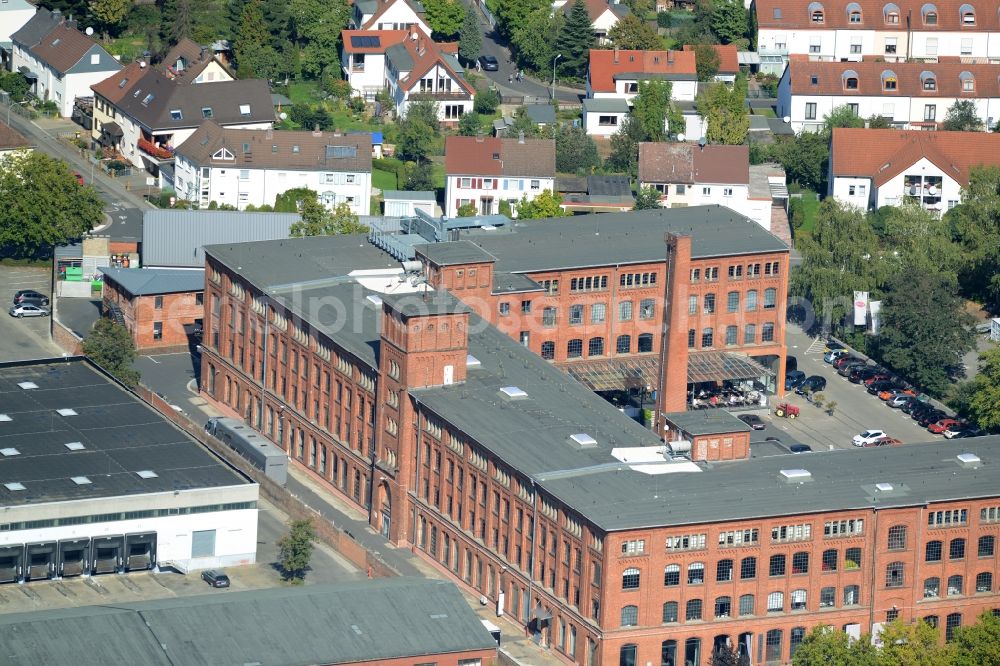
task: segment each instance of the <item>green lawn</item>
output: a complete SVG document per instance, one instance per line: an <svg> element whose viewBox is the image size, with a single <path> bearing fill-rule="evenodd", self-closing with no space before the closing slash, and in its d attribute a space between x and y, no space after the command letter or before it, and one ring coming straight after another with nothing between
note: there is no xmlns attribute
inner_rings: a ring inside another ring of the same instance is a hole
<svg viewBox="0 0 1000 666"><path fill-rule="evenodd" d="M396 174L394 173L377 168L373 168L372 173L372 186L384 190L394 190L398 189L398 184L396 180Z"/></svg>
<svg viewBox="0 0 1000 666"><path fill-rule="evenodd" d="M120 56L123 63L130 63L143 54L146 49L146 44L145 40L131 36L127 36L112 40L111 43L106 45L106 50L111 54Z"/></svg>
<svg viewBox="0 0 1000 666"><path fill-rule="evenodd" d="M296 104L313 103L318 100L319 84L315 82L300 82L289 83L284 94Z"/></svg>
<svg viewBox="0 0 1000 666"><path fill-rule="evenodd" d="M806 233L811 234L813 230L819 206L819 199L817 193L805 189L802 191L803 211L804 221L800 231Z"/></svg>
<svg viewBox="0 0 1000 666"><path fill-rule="evenodd" d="M777 117L775 112L773 108L769 107L765 108L757 108L753 109L753 114L771 118Z"/></svg>

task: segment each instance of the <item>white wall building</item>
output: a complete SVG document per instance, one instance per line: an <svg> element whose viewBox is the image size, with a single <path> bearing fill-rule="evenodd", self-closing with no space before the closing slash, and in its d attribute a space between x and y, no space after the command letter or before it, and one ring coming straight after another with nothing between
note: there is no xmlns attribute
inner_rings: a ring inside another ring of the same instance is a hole
<svg viewBox="0 0 1000 666"><path fill-rule="evenodd" d="M224 129L214 122L205 121L197 131L175 150L174 187L181 199L192 202L199 208L207 208L211 202L230 205L242 210L249 206L274 205L277 196L291 189L306 188L316 191L320 200L330 209L345 202L355 215L368 215L370 210L372 157L371 136L367 134L338 135L321 132Z"/></svg>
<svg viewBox="0 0 1000 666"><path fill-rule="evenodd" d="M360 0L353 4L352 15L350 27L354 30L373 30L377 31L392 30L407 30L414 26L418 28L425 34L430 35L432 31L425 20L422 8L418 9L405 0Z"/></svg>
<svg viewBox="0 0 1000 666"><path fill-rule="evenodd" d="M857 129L838 128L833 131L828 194L842 203L868 209L911 201L940 214L958 205L961 199L961 189L968 184L969 172L973 166L1000 166L1000 134L975 132L912 132L891 130Z"/></svg>
<svg viewBox="0 0 1000 666"><path fill-rule="evenodd" d="M646 80L666 80L672 84L671 99L678 101L694 101L697 95L697 74L694 51L673 51L601 50L591 49L586 87L586 98L621 98L630 103L638 92L638 82Z"/></svg>
<svg viewBox="0 0 1000 666"><path fill-rule="evenodd" d="M66 20L59 12L52 12L39 8L32 18L11 36L12 45L11 68L25 75L31 86L30 91L42 99L56 102L60 116L71 117L76 97L92 97L91 87L122 68L119 62L108 52L88 36L77 30L75 21Z"/></svg>
<svg viewBox="0 0 1000 666"><path fill-rule="evenodd" d="M899 129L935 129L944 119L949 108L958 100L970 100L975 104L978 115L986 128L992 129L1000 119L1000 65L956 63L892 63L872 62L850 63L809 61L792 59L779 82L777 116L790 118L794 132L817 130L823 126L824 118L836 107L848 104L860 117L883 116Z"/></svg>
<svg viewBox="0 0 1000 666"><path fill-rule="evenodd" d="M405 117L410 103L416 101L434 101L438 107L438 121L448 123L457 123L461 116L473 110L475 90L465 78L463 69L454 52L448 51L415 28L411 28L406 38L400 43L389 47L386 51L386 88L393 99L398 117Z"/></svg>
<svg viewBox="0 0 1000 666"><path fill-rule="evenodd" d="M5 42L10 43L12 35L19 30L33 17L36 12L36 7L25 0L6 0L0 4L0 42Z"/></svg>
<svg viewBox="0 0 1000 666"><path fill-rule="evenodd" d="M409 34L407 30L345 30L341 32L343 45L341 55L341 64L344 77L349 83L354 94L361 95L368 99L374 99L377 93L387 88L386 71L386 52L390 47L401 44Z"/></svg>
<svg viewBox="0 0 1000 666"><path fill-rule="evenodd" d="M479 215L498 214L501 200L512 204L513 209L524 196L530 201L546 190L555 192L555 140L483 137L448 136L445 146L445 168L446 174L445 215L455 218L463 205L473 205Z"/></svg>

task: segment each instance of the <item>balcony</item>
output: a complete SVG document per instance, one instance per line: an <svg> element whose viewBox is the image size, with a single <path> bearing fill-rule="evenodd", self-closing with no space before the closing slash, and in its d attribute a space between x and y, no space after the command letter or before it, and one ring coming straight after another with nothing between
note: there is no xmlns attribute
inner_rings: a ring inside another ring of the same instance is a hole
<svg viewBox="0 0 1000 666"><path fill-rule="evenodd" d="M174 159L174 154L172 149L160 146L151 141L144 138L139 138L137 142L137 146L139 150L159 161L169 161Z"/></svg>
<svg viewBox="0 0 1000 666"><path fill-rule="evenodd" d="M421 92L414 92L409 95L409 101L463 101L471 99L469 94L463 91L458 92L448 91L435 92L433 91L425 91Z"/></svg>

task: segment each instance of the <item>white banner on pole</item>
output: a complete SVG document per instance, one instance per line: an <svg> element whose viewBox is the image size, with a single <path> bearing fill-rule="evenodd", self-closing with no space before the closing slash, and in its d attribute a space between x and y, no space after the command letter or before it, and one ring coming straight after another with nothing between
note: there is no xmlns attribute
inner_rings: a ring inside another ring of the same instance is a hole
<svg viewBox="0 0 1000 666"><path fill-rule="evenodd" d="M871 333L876 336L879 335L880 323L880 317L881 301L870 301L869 306L871 317Z"/></svg>
<svg viewBox="0 0 1000 666"><path fill-rule="evenodd" d="M866 292L854 291L854 324L857 326L862 326L866 324L867 320L866 315L867 315L868 301L869 294Z"/></svg>

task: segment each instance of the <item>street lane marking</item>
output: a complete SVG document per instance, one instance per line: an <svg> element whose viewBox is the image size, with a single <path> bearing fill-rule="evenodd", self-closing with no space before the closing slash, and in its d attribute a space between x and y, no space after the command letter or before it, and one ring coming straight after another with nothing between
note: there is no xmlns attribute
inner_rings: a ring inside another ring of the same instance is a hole
<svg viewBox="0 0 1000 666"><path fill-rule="evenodd" d="M151 356L146 355L146 359L147 358L151 361L156 364L160 364L160 362L156 360Z"/></svg>

